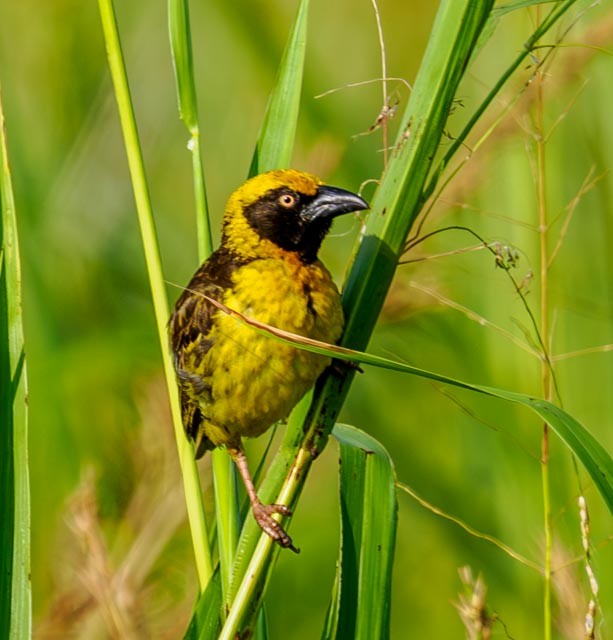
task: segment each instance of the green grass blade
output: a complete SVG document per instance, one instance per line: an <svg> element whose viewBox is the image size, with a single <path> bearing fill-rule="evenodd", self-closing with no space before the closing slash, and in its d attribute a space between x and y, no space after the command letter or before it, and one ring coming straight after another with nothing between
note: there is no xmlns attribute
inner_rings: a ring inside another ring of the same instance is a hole
<svg viewBox="0 0 613 640"><path fill-rule="evenodd" d="M172 57L175 74L179 110L180 116L191 136L188 147L191 152L196 213L198 248L199 257L202 262L212 251L212 238L202 162L201 140L194 72L190 25L188 0L168 0L169 32Z"/></svg>
<svg viewBox="0 0 613 640"><path fill-rule="evenodd" d="M402 121L390 163L372 203L364 238L359 247L343 293L343 301L348 314L343 343L362 349L367 344L397 265L397 261L404 248L405 240L421 206L421 191L429 172L432 160L444 134L445 124L460 81L477 39L487 19L492 2L444 1L440 6L424 58Z"/></svg>
<svg viewBox="0 0 613 640"><path fill-rule="evenodd" d="M389 638L391 584L397 522L397 506L394 469L390 456L380 443L362 431L346 425L337 424L332 431L340 446L341 551L331 605L324 635L324 639L361 638Z"/></svg>
<svg viewBox="0 0 613 640"><path fill-rule="evenodd" d="M340 602L341 586L341 573L340 566L337 566L337 570L335 576L330 601L326 615L324 626L321 636L321 640L327 640L331 638L335 638L338 634L340 611L341 606Z"/></svg>
<svg viewBox="0 0 613 640"><path fill-rule="evenodd" d="M423 188L422 201L426 201L434 192L437 184L444 171L453 157L465 143L471 131L509 79L522 64L528 56L532 54L533 48L541 39L568 11L578 0L558 0L547 16L538 26L530 37L525 43L522 50L504 72L482 102L473 113L459 134L455 136L452 142L434 171L428 185ZM490 18L484 29L484 35L490 36L494 32L496 24L501 14L495 12L506 12L504 5L492 11ZM477 50L484 44L483 39L477 44ZM513 6L509 11L517 7Z"/></svg>
<svg viewBox="0 0 613 640"><path fill-rule="evenodd" d="M513 0L513 1L502 4L492 10L492 17L499 17L516 10L540 4L560 3L563 0Z"/></svg>
<svg viewBox="0 0 613 640"><path fill-rule="evenodd" d="M557 406L545 400L526 395L486 386L468 383L386 358L335 345L331 345L282 331L246 317L211 299L214 304L241 322L260 334L301 349L358 364L365 364L409 374L499 398L526 406L543 418L554 430L570 449L582 462L592 477L613 515L613 461L604 449L578 421Z"/></svg>
<svg viewBox="0 0 613 640"><path fill-rule="evenodd" d="M221 627L222 605L223 601L220 569L219 564L205 592L200 597L195 607L187 630L184 636L184 640L215 640L218 636ZM260 640L267 640L268 636L266 617L263 606L257 620L255 639Z"/></svg>
<svg viewBox="0 0 613 640"><path fill-rule="evenodd" d="M0 511L0 637L15 640L26 640L31 637L30 534L30 507L27 428L27 385L22 315L20 262L16 218L6 141L4 115L0 96L0 320Z"/></svg>
<svg viewBox="0 0 613 640"><path fill-rule="evenodd" d="M202 263L213 251L202 159L201 142L192 50L188 0L169 0L168 5L169 31L172 56L175 73L179 113L191 136L188 146L191 152L196 213L198 255ZM211 453L213 470L219 553L221 566L223 593L227 592L237 543L240 520L238 508L237 475L236 469L226 451L218 449Z"/></svg>
<svg viewBox="0 0 613 640"><path fill-rule="evenodd" d="M265 605L263 604L259 612L256 624L254 636L256 640L268 640L269 636L267 618Z"/></svg>
<svg viewBox="0 0 613 640"><path fill-rule="evenodd" d="M232 583L234 603L241 602L240 608L233 604L231 610L232 616L226 621L221 638L232 638L231 632L244 624L249 625L259 609L262 596L265 590L265 583L261 593L256 592L264 580L270 578L270 571L265 571L265 567L270 568L273 564L270 560L274 554L278 554L279 548L268 535L261 535L261 531L250 512L244 524L237 552ZM300 428L306 418L313 395L310 391L297 405L291 415L281 444L267 472L264 483L258 487L258 495L264 503L278 502L292 506L298 498L303 485L299 483L290 487L296 492L283 495L278 495L278 486L273 480L282 480L288 476L296 463L296 451L302 438ZM247 580L242 579L244 575L250 576Z"/></svg>
<svg viewBox="0 0 613 640"><path fill-rule="evenodd" d="M221 624L221 609L223 600L221 589L221 577L218 565L204 593L200 596L194 609L190 623L184 637L185 640L214 640L218 635Z"/></svg>
<svg viewBox="0 0 613 640"><path fill-rule="evenodd" d="M195 86L193 60L190 31L189 6L187 0L169 0L168 7L170 44L177 88L177 94L180 117L187 127L188 131L193 132L198 129L198 121L197 98Z"/></svg>
<svg viewBox="0 0 613 640"><path fill-rule="evenodd" d="M296 18L280 64L275 84L268 103L263 124L257 142L249 173L250 176L274 169L290 167L299 111L306 44L309 0L301 0Z"/></svg>
<svg viewBox="0 0 613 640"><path fill-rule="evenodd" d="M198 103L196 99L196 84L194 80L194 61L192 53L191 33L189 17L189 5L187 0L168 0L168 30L170 38L170 47L177 86L177 98L179 105L179 114L190 134L198 130Z"/></svg>
<svg viewBox="0 0 613 640"><path fill-rule="evenodd" d="M237 474L236 467L225 449L217 449L212 452L212 460L218 545L222 586L222 592L225 597L229 590L235 554L239 536L240 516L238 495Z"/></svg>
<svg viewBox="0 0 613 640"><path fill-rule="evenodd" d="M164 368L186 499L187 509L200 587L203 592L212 574L212 565L199 478L192 445L184 434L174 371L167 342L166 325L169 315L168 304L151 205L142 156L112 0L99 0L99 7L110 71L113 82L121 122L143 244Z"/></svg>
<svg viewBox="0 0 613 640"><path fill-rule="evenodd" d="M528 407L544 420L583 464L607 505L610 512L613 516L613 460L609 454L590 432L573 417L557 406L545 400L503 390L482 386L475 386L476 390L491 396L501 398Z"/></svg>

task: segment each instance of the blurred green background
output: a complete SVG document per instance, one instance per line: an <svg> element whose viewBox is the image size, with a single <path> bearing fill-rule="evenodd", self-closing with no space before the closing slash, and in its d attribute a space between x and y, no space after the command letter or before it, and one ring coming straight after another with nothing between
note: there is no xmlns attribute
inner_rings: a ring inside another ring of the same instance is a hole
<svg viewBox="0 0 613 640"><path fill-rule="evenodd" d="M22 249L29 386L32 507L32 579L37 638L105 638L109 589L115 591L143 638L176 638L184 629L197 591L146 274L123 147L95 1L0 3L0 69ZM613 448L612 276L613 180L612 60L613 12L606 4L583 13L561 49L550 59L545 82L546 182L550 254L564 238L549 272L551 347L564 408L586 425L610 452ZM399 479L441 509L498 538L535 562L542 563L544 540L540 470L541 424L527 411L390 372L369 369L356 380L341 419L376 436L391 452ZM369 351L466 380L541 395L539 361L523 347L530 322L507 276L485 250L435 256L477 244L468 234L453 230L425 242L407 258L434 257L400 267ZM208 193L216 235L226 196L245 179L268 95L296 5L282 0L232 3L216 0L191 4L193 33ZM380 176L383 160L381 131L364 136L382 108L381 87L378 82L314 98L325 91L381 76L377 28L370 1L312 1L302 109L293 165L350 190ZM392 637L462 638L465 632L455 607L461 587L457 568L468 565L485 579L488 604L515 638L541 638L542 580L535 571L399 493L399 523L392 606ZM178 118L164 4L133 0L116 6L140 130L171 301L197 265L188 138ZM526 299L539 316L539 248L535 161L535 91L529 86L495 131L438 199L423 230L459 224L520 251L515 277L531 285ZM320 635L334 573L338 547L337 449L332 442L315 465L291 527L302 555L282 554L267 600L271 637L310 639ZM554 548L555 638L580 638L590 592L581 560L577 477L568 451L553 436L551 454ZM451 138L532 31L535 14L523 9L507 16L467 76L448 127ZM380 0L389 75L414 80L437 4ZM595 571L600 587L599 637L610 637L613 612L613 554L611 518L587 475L580 474L590 509ZM338 221L322 252L340 284L361 224L352 218ZM523 68L485 119L489 124L524 87L534 69ZM402 83L390 82L393 98L403 109L409 94ZM203 484L210 495L209 459L202 463ZM253 461L266 439L249 444Z"/></svg>

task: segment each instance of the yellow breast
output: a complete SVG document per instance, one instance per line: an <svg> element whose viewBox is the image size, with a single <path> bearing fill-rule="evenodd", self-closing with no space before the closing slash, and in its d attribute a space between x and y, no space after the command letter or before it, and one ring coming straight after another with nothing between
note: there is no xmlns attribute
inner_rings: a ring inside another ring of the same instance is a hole
<svg viewBox="0 0 613 640"><path fill-rule="evenodd" d="M329 359L276 341L255 331L238 320L218 310L210 337L213 343L204 363L205 381L211 388L210 400L201 405L205 420L205 433L216 445L227 444L237 436L257 436L279 419L284 419L329 363ZM339 339L344 324L338 291L327 269L319 261L306 265L297 260L269 258L252 262L238 269L233 276L233 287L226 292L223 301L227 306L249 317L290 332L331 343Z"/></svg>

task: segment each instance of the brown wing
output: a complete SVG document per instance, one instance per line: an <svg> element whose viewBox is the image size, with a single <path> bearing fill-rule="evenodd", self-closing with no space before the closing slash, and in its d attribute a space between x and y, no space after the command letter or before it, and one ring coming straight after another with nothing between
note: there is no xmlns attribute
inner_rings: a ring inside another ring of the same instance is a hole
<svg viewBox="0 0 613 640"><path fill-rule="evenodd" d="M209 337L217 308L201 294L217 300L221 299L225 290L232 286L232 273L244 263L222 247L212 254L197 271L178 300L169 321L169 337L179 389L183 422L187 434L198 444L197 457L201 456L205 451L214 447L204 434L199 434L203 418L199 401L212 401L210 387L205 380L212 374L204 370L204 357L214 343Z"/></svg>

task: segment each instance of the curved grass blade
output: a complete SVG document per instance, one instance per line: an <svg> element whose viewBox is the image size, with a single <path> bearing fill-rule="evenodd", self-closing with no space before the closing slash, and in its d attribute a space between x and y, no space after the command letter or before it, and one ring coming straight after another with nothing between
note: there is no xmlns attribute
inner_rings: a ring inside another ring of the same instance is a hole
<svg viewBox="0 0 613 640"><path fill-rule="evenodd" d="M280 64L274 87L269 99L262 128L260 132L249 172L250 177L272 169L287 168L291 165L291 161L299 110L306 45L309 0L301 0L296 18Z"/></svg>
<svg viewBox="0 0 613 640"><path fill-rule="evenodd" d="M209 301L226 313L233 316L240 322L249 326L258 333L301 349L358 364L365 364L414 375L439 382L477 392L528 407L549 424L567 446L581 461L592 478L613 516L613 459L593 436L573 417L552 403L540 398L487 386L468 383L386 358L335 345L325 343L284 331L249 318L229 308L224 304L207 297Z"/></svg>
<svg viewBox="0 0 613 640"><path fill-rule="evenodd" d="M340 557L330 606L322 639L329 640L348 638L389 638L391 584L397 522L397 507L395 477L392 460L382 445L363 431L347 425L337 424L332 431L340 446L341 542Z"/></svg>
<svg viewBox="0 0 613 640"><path fill-rule="evenodd" d="M0 94L0 238L1 242L0 265L0 428L0 566L0 637L15 640L26 640L31 637L30 535L30 504L27 436L27 386L22 317L20 262L14 200L8 158L3 110Z"/></svg>

